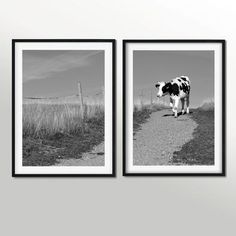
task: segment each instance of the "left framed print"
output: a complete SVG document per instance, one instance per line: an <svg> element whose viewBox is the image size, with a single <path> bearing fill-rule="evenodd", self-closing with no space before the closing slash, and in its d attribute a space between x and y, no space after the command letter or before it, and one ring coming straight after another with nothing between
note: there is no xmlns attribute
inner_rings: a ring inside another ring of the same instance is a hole
<svg viewBox="0 0 236 236"><path fill-rule="evenodd" d="M12 177L115 177L115 169L116 139L115 120L116 110L115 106L116 86L115 71L116 41L111 39L12 39Z"/></svg>

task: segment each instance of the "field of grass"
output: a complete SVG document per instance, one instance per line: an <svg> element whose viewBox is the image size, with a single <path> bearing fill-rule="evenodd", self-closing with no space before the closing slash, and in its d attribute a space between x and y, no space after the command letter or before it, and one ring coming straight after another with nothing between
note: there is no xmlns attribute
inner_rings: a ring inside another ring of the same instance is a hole
<svg viewBox="0 0 236 236"><path fill-rule="evenodd" d="M173 165L214 165L214 103L210 102L204 102L200 108L192 110L191 117L198 125L193 134L193 139L184 145L180 151L175 152L170 164Z"/></svg>
<svg viewBox="0 0 236 236"><path fill-rule="evenodd" d="M104 108L103 104L84 104L84 117L81 116L80 108L78 103L65 101L53 102L49 100L30 100L24 101L23 108L23 165L27 166L38 165L42 166L53 165L56 163L57 159L64 158L62 159L71 158L81 158L83 152L87 152L104 140Z"/></svg>

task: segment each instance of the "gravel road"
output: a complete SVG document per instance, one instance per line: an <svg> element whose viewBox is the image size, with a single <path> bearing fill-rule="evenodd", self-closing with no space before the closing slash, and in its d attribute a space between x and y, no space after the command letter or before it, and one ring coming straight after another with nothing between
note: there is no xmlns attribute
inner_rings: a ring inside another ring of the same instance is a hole
<svg viewBox="0 0 236 236"><path fill-rule="evenodd" d="M180 150L183 144L184 144L193 138L192 134L194 130L197 126L197 123L191 119L189 115L181 115L177 118L173 118L171 111L165 110L161 110L163 111L154 112L146 123L142 124L141 128L134 136L133 150L134 154L134 165L168 165L170 160L173 156L173 152Z"/></svg>
<svg viewBox="0 0 236 236"><path fill-rule="evenodd" d="M102 142L102 143L94 147L90 152L84 153L82 154L82 158L77 158L79 159L74 158L68 159L58 159L58 164L57 162L56 166L103 166L105 165L104 150L104 142Z"/></svg>

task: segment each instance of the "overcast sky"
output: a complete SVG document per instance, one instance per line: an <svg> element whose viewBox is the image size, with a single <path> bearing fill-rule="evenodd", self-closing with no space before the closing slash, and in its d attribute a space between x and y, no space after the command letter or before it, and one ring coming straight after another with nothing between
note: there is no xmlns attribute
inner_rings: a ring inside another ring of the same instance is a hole
<svg viewBox="0 0 236 236"><path fill-rule="evenodd" d="M214 97L214 51L134 51L133 65L134 73L134 98L138 97L142 94L146 97L150 96L151 90L153 93L153 97L156 97L156 92L155 85L157 81L169 81L174 78L178 76L184 75L189 77L191 82L191 86L190 105L197 106L201 104L204 99Z"/></svg>
<svg viewBox="0 0 236 236"><path fill-rule="evenodd" d="M80 81L82 85L84 95L90 95L95 91L101 90L104 86L104 51L100 50L99 51L89 50L75 50L71 51L65 50L23 50L23 97L52 97L73 95L77 94L77 81Z"/></svg>

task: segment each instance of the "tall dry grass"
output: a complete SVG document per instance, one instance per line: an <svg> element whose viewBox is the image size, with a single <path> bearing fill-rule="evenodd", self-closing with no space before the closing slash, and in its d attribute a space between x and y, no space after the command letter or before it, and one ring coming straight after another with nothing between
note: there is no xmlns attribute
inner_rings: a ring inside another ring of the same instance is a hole
<svg viewBox="0 0 236 236"><path fill-rule="evenodd" d="M55 102L44 100L38 100L32 101L33 100L28 101L24 101L23 108L23 133L24 137L28 136L35 137L39 137L50 136L59 133L75 134L76 133L81 132L82 128L86 128L86 124L93 119L102 121L104 118L104 104L84 104L84 120L81 115L79 103L63 101Z"/></svg>
<svg viewBox="0 0 236 236"><path fill-rule="evenodd" d="M134 112L146 110L155 111L162 109L169 108L169 104L164 101L160 100L155 101L152 103L149 102L151 101L144 101L136 99L134 103L133 110Z"/></svg>
<svg viewBox="0 0 236 236"><path fill-rule="evenodd" d="M205 99L202 103L199 108L200 110L209 111L213 111L214 109L214 98L207 98L209 99Z"/></svg>

